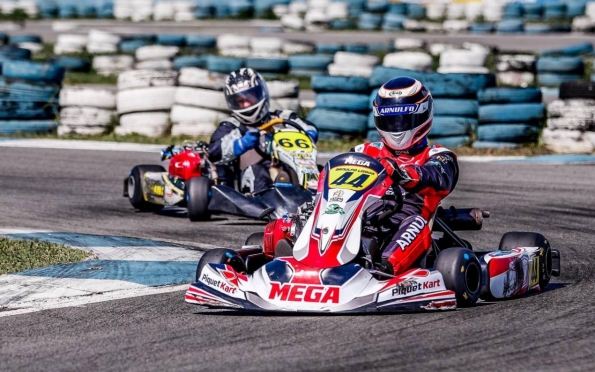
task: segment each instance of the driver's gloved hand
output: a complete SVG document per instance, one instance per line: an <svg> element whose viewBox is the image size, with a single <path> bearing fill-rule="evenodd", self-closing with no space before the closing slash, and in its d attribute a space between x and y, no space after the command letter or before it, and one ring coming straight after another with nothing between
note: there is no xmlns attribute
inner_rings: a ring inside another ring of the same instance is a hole
<svg viewBox="0 0 595 372"><path fill-rule="evenodd" d="M315 130L307 130L306 133L312 140L315 143L317 143L318 139L318 132Z"/></svg>
<svg viewBox="0 0 595 372"><path fill-rule="evenodd" d="M254 149L257 145L260 139L260 131L252 129L248 131L243 137L234 141L233 146L234 155L237 157L243 154L249 150Z"/></svg>
<svg viewBox="0 0 595 372"><path fill-rule="evenodd" d="M385 158L381 160L381 162L387 170L392 180L396 184L403 184L408 182L412 180L411 178L405 169L399 166L395 160L389 158Z"/></svg>
<svg viewBox="0 0 595 372"><path fill-rule="evenodd" d="M394 275L395 274L394 269L392 265L387 259L383 258L380 263L379 266L380 271L390 275Z"/></svg>

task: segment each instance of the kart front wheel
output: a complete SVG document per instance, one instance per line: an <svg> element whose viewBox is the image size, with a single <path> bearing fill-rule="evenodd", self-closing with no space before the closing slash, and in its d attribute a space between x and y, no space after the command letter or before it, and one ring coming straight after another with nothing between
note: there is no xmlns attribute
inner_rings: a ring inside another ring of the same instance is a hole
<svg viewBox="0 0 595 372"><path fill-rule="evenodd" d="M528 232L508 232L502 236L499 248L500 251L509 251L518 247L539 247L541 250L539 258L540 275L539 284L541 289L546 288L550 281L552 274L552 254L551 247L548 240L542 235L538 233Z"/></svg>
<svg viewBox="0 0 595 372"><path fill-rule="evenodd" d="M467 307L474 306L480 297L481 291L481 268L479 260L470 249L456 247L458 248L449 248L440 252L437 257L433 267L443 275L444 283L446 288L455 292L457 306L462 307Z"/></svg>
<svg viewBox="0 0 595 372"><path fill-rule="evenodd" d="M161 205L151 203L145 200L143 193L143 181L145 173L153 172L158 173L165 172L165 169L159 165L138 165L131 170L130 174L126 180L126 189L129 201L134 208L140 211L147 212L160 210L164 207Z"/></svg>
<svg viewBox="0 0 595 372"><path fill-rule="evenodd" d="M264 243L264 232L257 232L252 234L246 239L246 240L244 244L245 246L258 245L262 247Z"/></svg>
<svg viewBox="0 0 595 372"><path fill-rule="evenodd" d="M211 181L205 177L196 177L190 179L186 184L186 193L187 211L190 221L205 221L210 219L211 214L208 208L211 192Z"/></svg>
<svg viewBox="0 0 595 372"><path fill-rule="evenodd" d="M215 248L206 252L199 260L196 272L196 279L197 283L200 279L200 276L203 269L207 264L224 264L229 265L237 272L246 272L246 266L244 261L238 252L230 249L222 248Z"/></svg>

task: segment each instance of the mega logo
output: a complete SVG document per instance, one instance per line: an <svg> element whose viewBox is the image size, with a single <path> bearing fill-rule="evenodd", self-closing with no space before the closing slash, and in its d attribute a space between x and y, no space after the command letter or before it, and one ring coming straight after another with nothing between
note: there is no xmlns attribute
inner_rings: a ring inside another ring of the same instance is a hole
<svg viewBox="0 0 595 372"><path fill-rule="evenodd" d="M370 166L370 162L365 160L357 159L351 156L349 156L349 157L345 159L344 164L357 165L365 166L368 167Z"/></svg>
<svg viewBox="0 0 595 372"><path fill-rule="evenodd" d="M219 279L214 279L208 276L208 274L203 274L201 281L212 287L220 289L227 293L233 294L235 293L237 288L231 286L227 284L223 281Z"/></svg>
<svg viewBox="0 0 595 372"><path fill-rule="evenodd" d="M392 296L403 296L410 295L420 290L432 289L440 286L440 279L437 279L433 281L428 281L420 283L413 281L406 282L402 283L398 283L392 291Z"/></svg>
<svg viewBox="0 0 595 372"><path fill-rule="evenodd" d="M339 287L333 286L307 285L286 283L282 284L271 281L271 290L269 295L269 299L276 300L294 302L321 303L339 303Z"/></svg>

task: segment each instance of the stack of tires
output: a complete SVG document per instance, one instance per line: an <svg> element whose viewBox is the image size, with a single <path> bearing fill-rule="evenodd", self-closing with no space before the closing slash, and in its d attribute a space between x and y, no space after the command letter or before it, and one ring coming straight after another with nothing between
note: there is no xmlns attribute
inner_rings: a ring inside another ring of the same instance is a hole
<svg viewBox="0 0 595 372"><path fill-rule="evenodd" d="M153 0L114 0L113 10L114 12L114 17L117 19L124 20L131 19L136 22L142 21L146 21L150 20L153 14Z"/></svg>
<svg viewBox="0 0 595 372"><path fill-rule="evenodd" d="M64 54L75 54L84 52L88 43L88 36L79 34L60 34L57 38L56 44L54 46L54 53L59 55Z"/></svg>
<svg viewBox="0 0 595 372"><path fill-rule="evenodd" d="M475 48L473 49L450 49L443 51L440 55L440 59L439 61L440 65L437 71L441 73L473 73L484 74L489 72L488 68L485 66L487 58L490 52L488 48Z"/></svg>
<svg viewBox="0 0 595 372"><path fill-rule="evenodd" d="M352 76L312 76L312 88L316 93L316 107L309 112L307 119L315 123L319 130L321 139L330 139L339 138L343 135L359 136L366 134L367 128L368 114L371 108L368 97L369 87L367 78Z"/></svg>
<svg viewBox="0 0 595 372"><path fill-rule="evenodd" d="M90 30L88 36L86 48L87 51L92 54L112 54L118 52L119 43L121 42L121 37L104 31L98 30Z"/></svg>
<svg viewBox="0 0 595 372"><path fill-rule="evenodd" d="M8 44L21 48L29 50L33 54L41 52L43 48L43 42L41 37L37 35L14 35L9 37Z"/></svg>
<svg viewBox="0 0 595 372"><path fill-rule="evenodd" d="M328 65L328 71L329 75L338 76L351 76L370 77L372 73L374 66L378 65L380 61L379 57L373 55L369 55L354 53L340 51L340 52L335 53L332 64Z"/></svg>
<svg viewBox="0 0 595 372"><path fill-rule="evenodd" d="M172 135L188 135L195 136L212 134L219 122L229 116L229 110L223 92L226 75L221 73L195 68L184 68L180 70L179 86L174 98L174 105L171 112L172 131Z"/></svg>
<svg viewBox="0 0 595 372"><path fill-rule="evenodd" d="M549 57L545 56L537 59L536 69L537 71L537 81L540 86L556 87L560 86L563 82L581 80L584 73L584 64L581 57Z"/></svg>
<svg viewBox="0 0 595 372"><path fill-rule="evenodd" d="M170 111L173 105L176 93L177 71L131 70L118 75L117 111L120 116L120 125L115 128L115 134L122 135L139 134L151 137L163 136L169 132L170 122Z"/></svg>
<svg viewBox="0 0 595 372"><path fill-rule="evenodd" d="M270 96L270 107L271 111L278 110L290 110L298 113L300 109L299 90L299 82L296 80L283 81L279 80L274 80L270 81L266 81Z"/></svg>
<svg viewBox="0 0 595 372"><path fill-rule="evenodd" d="M433 59L431 55L427 53L419 51L404 51L385 54L382 65L386 67L397 67L411 70L422 71L432 71L433 67Z"/></svg>
<svg viewBox="0 0 595 372"><path fill-rule="evenodd" d="M165 70L173 70L173 64L172 59L180 52L180 48L176 46L154 45L137 48L135 54L136 60L135 69Z"/></svg>
<svg viewBox="0 0 595 372"><path fill-rule="evenodd" d="M60 122L58 128L58 135L78 134L85 135L92 135L101 134L107 132L116 114L116 95L114 91L106 89L101 89L70 87L65 87L60 93Z"/></svg>
<svg viewBox="0 0 595 372"><path fill-rule="evenodd" d="M55 119L58 112L58 103L59 93L65 71L63 67L57 65L37 63L26 61L4 61L2 65L2 76L0 80L1 87L0 92L0 133L31 132L48 132L55 129L57 125Z"/></svg>
<svg viewBox="0 0 595 372"><path fill-rule="evenodd" d="M127 55L111 55L107 56L94 56L92 64L93 70L97 72L100 75L116 75L120 73L134 68L135 61L133 56Z"/></svg>
<svg viewBox="0 0 595 372"><path fill-rule="evenodd" d="M547 127L543 130L542 137L542 141L548 149L557 153L590 153L595 152L595 83L579 82L570 82L561 84L559 99L552 102L548 105L548 112Z"/></svg>
<svg viewBox="0 0 595 372"><path fill-rule="evenodd" d="M522 87L526 87L534 84L535 78L535 73L536 57L532 55L498 55L496 58L496 62L495 66L498 83L500 85Z"/></svg>
<svg viewBox="0 0 595 372"><path fill-rule="evenodd" d="M542 101L542 94L540 88L492 88L483 90L478 93L479 109L479 124L477 132L478 142L474 142L474 147L480 148L487 147L516 147L522 144L536 143L545 118L545 107Z"/></svg>
<svg viewBox="0 0 595 372"><path fill-rule="evenodd" d="M289 63L288 58L282 54L283 41L279 38L267 37L255 37L250 40L251 53L246 59L246 67L252 68L267 76L282 74L286 74L289 70Z"/></svg>
<svg viewBox="0 0 595 372"><path fill-rule="evenodd" d="M164 20L174 20L178 22L183 21L190 21L196 18L194 15L196 4L192 1L156 1L153 11L153 19L157 21Z"/></svg>
<svg viewBox="0 0 595 372"><path fill-rule="evenodd" d="M250 37L241 35L229 34L222 34L217 37L217 49L219 50L219 54L223 56L228 56L239 57L243 58L248 56L251 52L250 47Z"/></svg>

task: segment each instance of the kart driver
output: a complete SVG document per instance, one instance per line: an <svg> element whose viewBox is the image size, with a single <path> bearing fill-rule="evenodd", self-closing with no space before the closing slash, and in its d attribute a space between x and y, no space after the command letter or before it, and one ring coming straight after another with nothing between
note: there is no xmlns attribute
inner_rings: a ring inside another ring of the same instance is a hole
<svg viewBox="0 0 595 372"><path fill-rule="evenodd" d="M313 142L317 142L318 134L316 128L312 123L301 119L293 112L288 110L269 112L269 94L266 83L262 76L250 68L244 68L233 72L227 77L224 92L228 106L233 115L221 122L211 138L209 146L209 159L218 166L219 177L226 181L233 181L233 174L229 167L239 168L242 173L241 190L247 188L254 194L260 193L270 188L273 183L269 171L271 164L270 160L265 160L253 149L261 144L261 134L257 127L275 118L280 118L294 122L304 129Z"/></svg>
<svg viewBox="0 0 595 372"><path fill-rule="evenodd" d="M375 126L382 138L382 142L367 143L355 147L354 151L363 153L380 160L393 180L395 192L401 192L399 185L403 190L404 207L386 220L385 225L379 228L386 238L382 247L381 263L385 272L396 275L408 269L424 254L429 251L432 245L431 229L429 223L440 203L455 188L459 172L455 153L439 145L428 146L427 135L432 127L433 117L433 101L430 91L418 80L406 77L398 77L387 82L379 90L373 103L373 111Z"/></svg>

